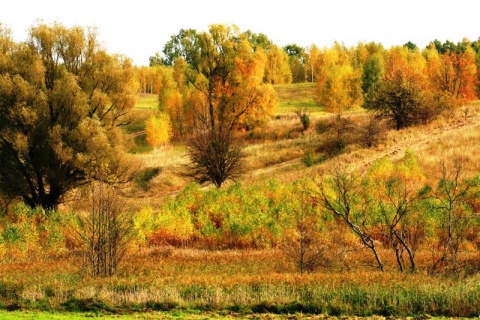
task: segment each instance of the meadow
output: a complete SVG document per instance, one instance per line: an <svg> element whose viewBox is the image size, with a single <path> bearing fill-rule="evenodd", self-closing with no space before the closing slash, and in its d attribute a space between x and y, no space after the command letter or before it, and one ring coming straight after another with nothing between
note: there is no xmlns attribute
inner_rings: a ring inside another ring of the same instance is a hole
<svg viewBox="0 0 480 320"><path fill-rule="evenodd" d="M286 254L285 239L299 231L299 223L304 217L304 191L312 186L313 179L331 171L335 163L341 162L358 172L364 173L380 159L401 160L407 151L414 153L425 175L425 181L435 186L440 161L461 154L465 159L465 177L478 176L480 153L480 105L474 104L423 126L385 133L385 139L373 148L366 149L356 144L348 145L340 155L328 157L316 147L324 140L315 129L315 124L332 117L314 102L314 84L275 86L280 102L273 119L245 135L247 173L237 181L228 183L221 189L195 184L178 174L185 162L186 148L179 142L153 151L143 139L144 121L156 111L156 96L140 96L134 120L127 129L134 139L131 151L143 165L143 174L123 190L127 210L132 218L134 234L116 276L105 278L90 277L85 270L85 257L78 235L76 213L86 209L79 205L82 194L75 194L56 212L33 210L19 204L12 204L0 218L3 226L0 247L0 298L1 318L19 319L105 316L122 319L193 318L271 318L345 316L410 317L424 315L448 317L480 317L480 255L479 224L476 220L469 225L459 247L455 268L448 266L438 272L430 272L438 250L438 234L426 227L416 252L417 269L413 272L399 272L391 248L385 244L377 243L385 266L385 273L377 269L369 252L339 219L315 209L315 224L322 246L315 270L299 273L296 259ZM296 112L301 108L308 109L313 125L304 131ZM358 108L345 115L358 122L367 115ZM308 152L314 161L305 163Z"/></svg>

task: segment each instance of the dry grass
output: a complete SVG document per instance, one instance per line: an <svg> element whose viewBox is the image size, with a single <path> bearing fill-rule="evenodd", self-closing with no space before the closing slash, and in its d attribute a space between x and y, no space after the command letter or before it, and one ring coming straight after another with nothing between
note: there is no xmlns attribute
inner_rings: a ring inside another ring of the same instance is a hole
<svg viewBox="0 0 480 320"><path fill-rule="evenodd" d="M84 277L69 266L75 261L75 257L44 261L32 261L28 264L6 263L0 265L0 301L5 305L20 303L26 307L55 309L70 308L89 303L92 308L106 308L110 310L169 310L173 309L230 310L246 314L254 312L294 313L298 312L319 314L368 316L374 314L404 316L423 314L450 316L474 316L480 301L478 277L472 277L456 279L426 276L423 272L412 274L401 274L393 270L383 273L365 266L370 262L365 257L363 250L350 252L342 269L323 269L318 272L300 275L294 271L277 250L257 251L205 251L186 249L154 248L144 250L130 257L128 271L118 277L103 279Z"/></svg>

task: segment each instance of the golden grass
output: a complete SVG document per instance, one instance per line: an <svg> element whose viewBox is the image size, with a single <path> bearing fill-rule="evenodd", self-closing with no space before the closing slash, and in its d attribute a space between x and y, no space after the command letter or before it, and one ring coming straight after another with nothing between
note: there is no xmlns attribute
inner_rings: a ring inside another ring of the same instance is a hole
<svg viewBox="0 0 480 320"><path fill-rule="evenodd" d="M27 264L13 263L0 263L0 301L5 304L18 303L36 308L47 303L48 308L60 309L67 301L99 301L111 308L123 310L151 310L149 306L157 305L161 308L175 308L209 310L246 310L247 314L268 311L287 313L304 312L338 315L362 316L375 314L409 316L427 313L431 314L455 316L473 316L480 299L478 276L454 278L432 277L420 272L412 274L401 274L391 267L389 271L383 273L367 266L369 262L362 250L348 252L343 268L323 269L317 272L301 275L293 271L292 267L277 250L245 251L208 251L185 249L153 248L140 251L128 258L126 271L116 278L94 279L84 276L71 266L79 259L74 256L44 261L31 261ZM385 261L394 265L393 261Z"/></svg>
<svg viewBox="0 0 480 320"><path fill-rule="evenodd" d="M158 95L156 94L138 94L137 99L135 107L137 109L145 109L149 110L154 109L158 109Z"/></svg>
<svg viewBox="0 0 480 320"><path fill-rule="evenodd" d="M278 114L293 113L301 109L304 109L311 113L323 113L325 109L315 102L316 98L316 83L298 83L300 84L277 85L273 87L277 93L278 99L278 104L275 113Z"/></svg>

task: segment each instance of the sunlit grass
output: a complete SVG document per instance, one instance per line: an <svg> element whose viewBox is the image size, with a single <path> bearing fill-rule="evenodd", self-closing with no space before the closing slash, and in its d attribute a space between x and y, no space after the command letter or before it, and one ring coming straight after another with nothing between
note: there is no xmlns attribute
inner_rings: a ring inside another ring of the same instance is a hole
<svg viewBox="0 0 480 320"><path fill-rule="evenodd" d="M324 108L315 102L315 93L316 87L315 83L296 83L298 84L275 85L274 88L278 96L278 103L275 112L277 114L293 113L303 109L311 113L319 113L324 111Z"/></svg>
<svg viewBox="0 0 480 320"><path fill-rule="evenodd" d="M154 94L139 94L137 97L137 101L135 107L137 109L158 109L158 95Z"/></svg>

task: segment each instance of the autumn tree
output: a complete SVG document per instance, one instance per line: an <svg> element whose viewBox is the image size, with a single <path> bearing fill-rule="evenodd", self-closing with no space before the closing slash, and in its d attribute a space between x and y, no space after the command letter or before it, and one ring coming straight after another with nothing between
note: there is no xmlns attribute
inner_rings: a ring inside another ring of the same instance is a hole
<svg viewBox="0 0 480 320"><path fill-rule="evenodd" d="M394 47L389 50L385 62L385 69L383 78L379 81L375 81L374 90L369 90L368 95L368 99L365 100L364 107L373 111L378 115L390 120L394 125L397 130L413 125L427 122L440 113L437 105L433 103L432 95L429 89L429 83L426 74L425 60L419 52L411 52L407 47Z"/></svg>
<svg viewBox="0 0 480 320"><path fill-rule="evenodd" d="M81 213L78 217L78 224L79 226L78 235L83 251L84 260L83 263L83 270L92 277L111 277L118 273L127 254L134 235L133 222L130 214L125 211L125 201L123 201L114 187L101 183L93 183L90 187L88 197L88 203L89 207L87 212Z"/></svg>
<svg viewBox="0 0 480 320"><path fill-rule="evenodd" d="M31 28L28 41L23 43L15 43L5 31L0 32L0 92L0 156L2 163L0 170L0 191L10 197L21 197L31 207L55 208L67 192L94 179L121 181L127 177L128 167L124 152L124 139L119 126L129 123L129 111L134 106L136 89L133 79L134 73L130 60L120 56L109 55L99 44L94 30L79 27L67 28L59 24L50 25L38 24Z"/></svg>
<svg viewBox="0 0 480 320"><path fill-rule="evenodd" d="M170 117L166 113L162 113L157 116L151 116L146 122L146 138L149 145L155 148L168 144L172 136L172 130L170 121Z"/></svg>
<svg viewBox="0 0 480 320"><path fill-rule="evenodd" d="M285 45L284 49L287 54L289 58L290 69L292 76L292 82L295 83L306 82L306 65L305 67L306 58L305 49L295 44L290 44L286 46Z"/></svg>
<svg viewBox="0 0 480 320"><path fill-rule="evenodd" d="M321 218L316 206L315 198L310 195L305 186L299 193L299 202L295 203L290 214L293 220L293 229L284 231L284 238L281 249L287 258L295 263L297 270L302 274L306 272L311 272L328 261L328 254L330 250L328 242L323 238L320 231L321 227Z"/></svg>
<svg viewBox="0 0 480 320"><path fill-rule="evenodd" d="M472 223L471 207L469 206L469 202L478 195L478 189L480 185L480 177L472 178L465 177L465 169L467 162L465 158L460 156L454 156L451 160L441 160L438 167L439 174L438 183L434 192L435 201L432 208L439 214L435 217L438 224L437 235L439 244L434 253L435 259L432 266L432 272L436 272L440 266L456 269L457 265L457 256L461 246L467 235L467 231Z"/></svg>
<svg viewBox="0 0 480 320"><path fill-rule="evenodd" d="M450 46L441 49L431 46L425 50L424 54L427 60L428 73L432 88L435 93L436 100L442 109L453 110L459 106L469 102L477 98L476 90L477 88L477 78L476 55L471 47L467 47L463 49L454 46Z"/></svg>
<svg viewBox="0 0 480 320"><path fill-rule="evenodd" d="M384 272L384 266L374 236L375 217L370 209L371 203L371 199L368 192L365 192L362 177L352 172L342 163L332 167L328 173L317 180L317 184L319 190L316 196L319 202L326 212L336 217L350 229L360 241L363 246L370 250L376 262L377 267Z"/></svg>
<svg viewBox="0 0 480 320"><path fill-rule="evenodd" d="M287 84L292 82L292 75L289 63L289 58L286 52L280 48L274 45L272 45L266 54L267 58L267 62L265 70L265 75L264 79L266 83L275 84Z"/></svg>
<svg viewBox="0 0 480 320"><path fill-rule="evenodd" d="M351 63L347 49L337 44L334 48L325 50L321 53L319 58L321 64L316 73L317 85L317 102L324 106L329 111L337 114L341 114L346 110L361 104L362 99L361 88L361 69L355 69Z"/></svg>
<svg viewBox="0 0 480 320"><path fill-rule="evenodd" d="M274 107L275 95L273 89L262 81L266 64L266 57L263 50L254 51L248 39L242 35L236 27L221 25L212 25L208 32L196 33L196 37L192 42L198 46L198 50L192 53L194 57L188 56L184 57L190 71L189 77L187 77L188 87L184 94L185 100L189 107L189 113L195 117L195 123L196 135L188 145L191 162L189 174L199 181L209 180L219 187L227 179L234 176L241 164L240 160L243 156L236 142L235 133L240 128L249 128L257 121L270 115ZM217 154L213 157L208 157L208 152ZM186 47L181 52L189 52Z"/></svg>
<svg viewBox="0 0 480 320"><path fill-rule="evenodd" d="M391 248L394 252L399 271L403 272L406 268L404 259L405 251L408 258L411 272L416 270L415 254L421 242L424 233L425 223L421 208L422 201L426 199L431 189L425 182L425 176L414 154L407 151L404 157L400 162L395 163L387 159L377 161L369 170L367 184L369 192L372 198L371 209L375 213L383 235L388 241Z"/></svg>
<svg viewBox="0 0 480 320"><path fill-rule="evenodd" d="M321 66L321 62L319 59L320 54L320 50L317 46L313 45L312 46L308 48L308 53L306 54L305 69L306 75L306 79L307 81L312 83L314 82L316 78L315 76L317 72L316 70Z"/></svg>
<svg viewBox="0 0 480 320"><path fill-rule="evenodd" d="M162 88L162 84L165 71L165 67L160 66L147 67L143 66L136 68L135 76L138 82L138 89L139 93L150 94L158 94Z"/></svg>

